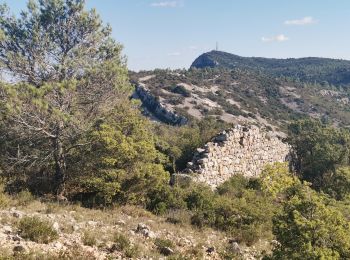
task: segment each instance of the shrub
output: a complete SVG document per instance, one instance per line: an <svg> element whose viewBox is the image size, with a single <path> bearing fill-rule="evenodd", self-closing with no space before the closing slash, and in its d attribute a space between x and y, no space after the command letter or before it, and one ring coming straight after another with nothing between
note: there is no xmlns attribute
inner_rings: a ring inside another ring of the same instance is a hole
<svg viewBox="0 0 350 260"><path fill-rule="evenodd" d="M300 184L291 188L293 190L284 203L282 211L275 215L273 222L273 232L279 244L273 251L272 259L350 259L350 228L348 220L344 218L343 214L336 209L328 206L328 200L308 187Z"/></svg>
<svg viewBox="0 0 350 260"><path fill-rule="evenodd" d="M190 97L191 95L191 94L186 88L181 85L176 85L178 86L172 87L172 92L175 93L182 95L184 97Z"/></svg>
<svg viewBox="0 0 350 260"><path fill-rule="evenodd" d="M126 257L134 259L138 257L141 253L141 251L138 245L132 245L134 246L130 246L127 248L126 249L124 253Z"/></svg>
<svg viewBox="0 0 350 260"><path fill-rule="evenodd" d="M156 187L149 192L148 195L147 209L151 211L156 214L164 214L170 209L174 210L175 209L184 209L186 208L186 204L184 200L184 193L182 189L175 187L164 186Z"/></svg>
<svg viewBox="0 0 350 260"><path fill-rule="evenodd" d="M20 235L25 239L28 239L35 242L40 243L49 243L57 239L58 238L58 234L57 232L48 221L41 220L40 218L36 217L25 217L20 220L20 221L18 226Z"/></svg>
<svg viewBox="0 0 350 260"><path fill-rule="evenodd" d="M17 201L17 204L21 206L26 206L33 202L35 198L34 197L28 190L24 190L20 192L15 196L15 197Z"/></svg>
<svg viewBox="0 0 350 260"><path fill-rule="evenodd" d="M240 174L232 176L229 180L228 180L222 184L217 188L217 192L221 195L224 195L232 197L241 197L244 190L247 188L249 181L247 178Z"/></svg>
<svg viewBox="0 0 350 260"><path fill-rule="evenodd" d="M181 225L185 224L189 224L190 222L191 215L190 211L181 209L179 210L169 210L169 211L166 216L166 221L173 224L177 224Z"/></svg>
<svg viewBox="0 0 350 260"><path fill-rule="evenodd" d="M8 207L11 203L11 199L4 191L4 189L2 185L0 185L0 208L4 208Z"/></svg>
<svg viewBox="0 0 350 260"><path fill-rule="evenodd" d="M130 248L130 241L127 237L122 234L116 233L114 236L113 240L115 244L116 250L124 252L125 251Z"/></svg>
<svg viewBox="0 0 350 260"><path fill-rule="evenodd" d="M161 254L167 254L165 248L167 248L174 249L175 245L174 244L171 240L167 239L156 238L154 243L155 243L156 246L158 250Z"/></svg>
<svg viewBox="0 0 350 260"><path fill-rule="evenodd" d="M263 191L266 192L275 197L280 194L288 188L296 184L300 181L289 172L288 163L273 163L275 164L268 165L264 168L261 174L260 180Z"/></svg>
<svg viewBox="0 0 350 260"><path fill-rule="evenodd" d="M90 231L85 231L82 237L82 241L84 245L89 246L93 246L97 244L97 239L95 233L94 233Z"/></svg>

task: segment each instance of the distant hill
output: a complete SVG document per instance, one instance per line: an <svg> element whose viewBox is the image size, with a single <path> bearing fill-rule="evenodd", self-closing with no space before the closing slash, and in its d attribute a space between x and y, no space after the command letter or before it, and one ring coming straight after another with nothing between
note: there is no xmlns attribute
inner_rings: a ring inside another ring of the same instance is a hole
<svg viewBox="0 0 350 260"><path fill-rule="evenodd" d="M228 123L251 124L274 127L282 129L292 120L308 116L321 119L341 126L350 127L350 89L325 83L320 84L302 82L289 78L274 77L268 74L245 69L209 68L203 69L177 70L164 70L144 71L137 73L130 73L131 78L135 85L144 85L154 97L158 101L169 111L172 111L192 121L192 119L200 119L209 116Z"/></svg>
<svg viewBox="0 0 350 260"><path fill-rule="evenodd" d="M255 57L244 57L220 51L212 51L201 55L192 63L191 68L204 68L208 67L213 68L223 68L232 69L236 68L243 69L248 69L265 73L279 77L289 77L306 82L315 82L319 83L326 82L336 85L346 85L350 86L350 61L344 60L312 57L295 59L294 58L284 59L265 58Z"/></svg>

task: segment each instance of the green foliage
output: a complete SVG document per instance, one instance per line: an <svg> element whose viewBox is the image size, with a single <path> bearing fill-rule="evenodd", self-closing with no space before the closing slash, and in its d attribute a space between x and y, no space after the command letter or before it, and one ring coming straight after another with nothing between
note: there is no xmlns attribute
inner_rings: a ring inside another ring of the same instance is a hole
<svg viewBox="0 0 350 260"><path fill-rule="evenodd" d="M169 248L173 250L175 246L173 242L172 241L168 239L156 238L154 242L155 246L156 244L157 249L161 254L168 255L168 254L165 248Z"/></svg>
<svg viewBox="0 0 350 260"><path fill-rule="evenodd" d="M325 182L324 187L321 189L332 197L338 200L349 200L350 188L350 167L348 166L344 166L342 167L338 167L334 173L325 176Z"/></svg>
<svg viewBox="0 0 350 260"><path fill-rule="evenodd" d="M164 214L172 210L189 210L191 217L191 223L195 226L200 228L205 227L211 227L226 232L232 236L238 241L246 243L250 245L255 243L260 238L271 237L272 221L272 216L278 210L278 205L273 201L273 197L265 195L260 189L255 180L249 180L239 175L233 177L222 185L214 192L210 188L203 185L197 185L184 189L177 187L161 187L153 190L148 195L149 201L146 208L157 214Z"/></svg>
<svg viewBox="0 0 350 260"><path fill-rule="evenodd" d="M110 116L97 122L88 135L87 140L91 143L78 155L81 159L77 167L81 174L77 175L74 184L82 187L80 193L90 197L94 200L93 204L98 205L107 205L118 200L124 202L143 204L145 201L144 197L151 185L162 185L168 182L169 175L164 170L160 162L163 158L155 148L155 144L147 122L141 116L139 112L126 103L121 105L112 112Z"/></svg>
<svg viewBox="0 0 350 260"><path fill-rule="evenodd" d="M350 228L348 223L340 212L328 206L322 197L306 186L300 185L291 188L288 198L284 203L284 207L282 212L276 215L274 222L273 232L280 245L274 249L272 259L348 259L350 256Z"/></svg>
<svg viewBox="0 0 350 260"><path fill-rule="evenodd" d="M165 214L169 210L183 209L186 208L186 204L184 200L184 191L180 188L176 187L172 187L165 185L161 186L157 186L150 190L148 194L147 193L148 201L146 205L146 208L156 214Z"/></svg>
<svg viewBox="0 0 350 260"><path fill-rule="evenodd" d="M335 128L325 125L318 121L314 120L303 120L292 123L289 128L289 136L287 141L293 147L292 160L294 168L301 179L312 183L312 186L318 190L322 190L339 198L345 196L346 194L340 195L335 186L332 187L332 183L338 183L337 179L342 178L338 174L345 174L343 172L335 170L340 166L346 166L349 162L350 135L348 130ZM347 193L347 188L342 190Z"/></svg>
<svg viewBox="0 0 350 260"><path fill-rule="evenodd" d="M88 71L97 64L104 65L106 61L120 65L124 62L120 59L121 45L117 44L111 37L111 28L108 26L104 26L99 16L95 10L85 11L85 0L70 1L72 0L38 1L29 1L27 10L23 10L18 18L10 14L7 9L2 6L0 13L0 29L2 37L0 43L0 60L6 67L5 71L18 78L36 86L41 86L47 82L60 81L79 78L83 71Z"/></svg>
<svg viewBox="0 0 350 260"><path fill-rule="evenodd" d="M167 165L166 169L175 172L184 168L192 156L195 149L199 147L201 143L199 133L197 129L191 127L185 126L175 128L167 126L159 125L155 125L154 132L157 137L157 149L169 157L170 161Z"/></svg>
<svg viewBox="0 0 350 260"><path fill-rule="evenodd" d="M36 217L23 217L20 221L18 225L19 232L20 236L26 239L39 243L44 243L46 244L51 242L57 239L58 238L58 234L57 232L48 221L42 220L40 218Z"/></svg>
<svg viewBox="0 0 350 260"><path fill-rule="evenodd" d="M241 197L243 194L244 190L248 187L250 180L242 175L238 174L233 176L228 180L222 184L218 187L217 186L217 191L220 195L224 195L232 197Z"/></svg>
<svg viewBox="0 0 350 260"><path fill-rule="evenodd" d="M159 124L155 125L153 131L156 137L157 137L156 144L157 149L168 157L170 161L164 163L167 170L174 173L183 170L186 166L187 162L191 161L194 152L197 148L202 146L220 131L228 127L228 125L213 118L206 117L201 120L194 122L190 125L175 128L170 126L160 125Z"/></svg>
<svg viewBox="0 0 350 260"><path fill-rule="evenodd" d="M290 187L300 182L296 177L291 174L289 170L288 163L276 163L271 165L267 165L262 172L260 176L261 189L275 197L283 192Z"/></svg>
<svg viewBox="0 0 350 260"><path fill-rule="evenodd" d="M56 0L58 1L30 1L27 10L21 12L19 19L10 15L4 7L0 8L0 30L4 36L0 42L0 61L5 65L0 72L18 78L18 83L10 86L0 85L1 106L0 113L1 125L0 152L2 163L3 174L23 183L38 194L50 192L62 195L66 193L65 186L75 173L67 170L76 167L76 154L91 142L85 138L98 119L108 116L120 102L127 99L131 89L128 79L125 61L121 54L121 46L111 38L111 29L104 25L94 10L86 11L84 1Z"/></svg>
<svg viewBox="0 0 350 260"><path fill-rule="evenodd" d="M127 250L130 246L131 245L130 241L125 235L118 233L117 232L114 236L113 240L115 244L117 250L119 251L123 251Z"/></svg>
<svg viewBox="0 0 350 260"><path fill-rule="evenodd" d="M139 246L138 245L134 245L132 246L128 246L130 247L126 248L124 253L126 257L133 259L134 259L140 256L141 252L142 253Z"/></svg>

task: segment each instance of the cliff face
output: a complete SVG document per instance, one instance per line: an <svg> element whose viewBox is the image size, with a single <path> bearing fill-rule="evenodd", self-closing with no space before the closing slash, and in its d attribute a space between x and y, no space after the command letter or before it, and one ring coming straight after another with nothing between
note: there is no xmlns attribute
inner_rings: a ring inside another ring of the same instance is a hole
<svg viewBox="0 0 350 260"><path fill-rule="evenodd" d="M284 143L276 136L271 132L265 132L254 126L244 127L238 125L232 129L221 133L210 142L205 145L204 148L199 148L193 158L192 162L189 162L186 172L191 174L193 181L202 182L207 184L214 188L228 179L233 175L238 174L242 174L247 177L257 177L262 171L266 164L277 162L283 162L288 160L290 148L288 144Z"/></svg>
<svg viewBox="0 0 350 260"><path fill-rule="evenodd" d="M171 111L164 105L160 102L159 101L157 97L153 96L151 92L147 89L145 85L140 83L136 86L134 98L139 98L142 102L143 106L147 108L156 118L163 122L173 125L184 125L188 122L187 118L184 117L172 111Z"/></svg>

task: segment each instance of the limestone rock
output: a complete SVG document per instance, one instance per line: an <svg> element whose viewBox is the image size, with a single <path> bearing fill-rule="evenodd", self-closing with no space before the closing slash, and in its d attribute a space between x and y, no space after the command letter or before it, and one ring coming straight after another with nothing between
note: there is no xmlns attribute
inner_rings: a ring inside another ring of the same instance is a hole
<svg viewBox="0 0 350 260"><path fill-rule="evenodd" d="M60 232L60 227L58 223L59 222L54 222L52 226L52 227L55 231Z"/></svg>
<svg viewBox="0 0 350 260"><path fill-rule="evenodd" d="M2 228L2 232L6 234L11 234L12 232L13 231L11 226L3 226Z"/></svg>
<svg viewBox="0 0 350 260"><path fill-rule="evenodd" d="M139 223L136 230L136 233L139 233L143 235L144 237L149 238L155 238L156 236L154 232L152 232L148 226L142 223Z"/></svg>

